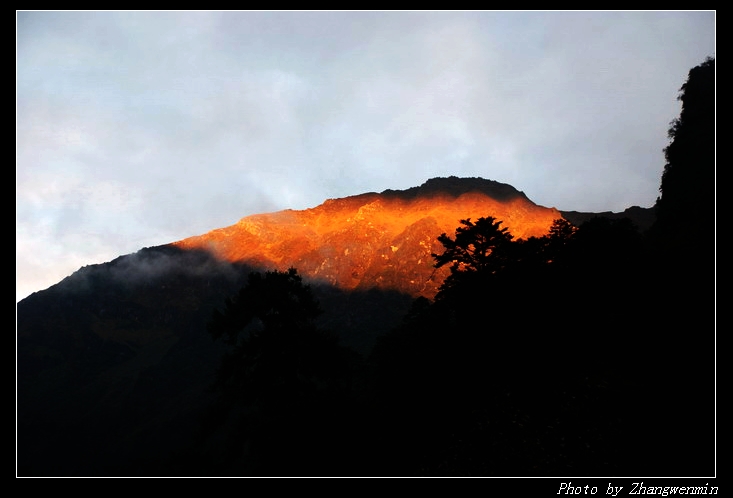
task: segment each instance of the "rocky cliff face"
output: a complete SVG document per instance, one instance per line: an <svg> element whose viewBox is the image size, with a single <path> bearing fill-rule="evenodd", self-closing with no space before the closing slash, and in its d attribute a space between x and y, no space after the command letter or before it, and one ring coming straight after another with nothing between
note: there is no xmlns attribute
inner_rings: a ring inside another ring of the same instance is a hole
<svg viewBox="0 0 733 498"><path fill-rule="evenodd" d="M300 211L288 210L245 217L236 224L173 243L177 247L183 249L204 249L225 260L260 267L283 270L293 266L310 282L329 284L345 290L363 290L374 288L399 291L414 296L433 297L446 275L447 268L435 271L431 253L441 253L443 248L436 238L443 233L454 234L462 219L492 216L502 221L516 239L545 235L554 220L563 217L558 210L535 205L521 192L508 185L484 179L451 177L430 180L421 186L402 191L388 190L381 193L369 193L338 199L331 199L316 207Z"/></svg>

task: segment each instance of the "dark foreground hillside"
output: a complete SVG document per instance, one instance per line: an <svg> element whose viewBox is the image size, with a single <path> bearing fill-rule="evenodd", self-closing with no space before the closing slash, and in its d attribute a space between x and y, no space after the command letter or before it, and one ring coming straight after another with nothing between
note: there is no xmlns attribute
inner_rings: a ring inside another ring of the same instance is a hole
<svg viewBox="0 0 733 498"><path fill-rule="evenodd" d="M83 269L53 287L17 303L17 469L18 476L590 476L710 477L716 474L716 282L715 231L715 63L710 59L692 70L681 89L682 113L672 125L654 222L643 231L627 217L590 217L575 225L558 218L547 235L516 240L500 221L490 216L462 221L456 229L439 237L432 262L447 273L433 300L373 289L357 293L306 284L296 270L269 271L218 260L204 252L159 246Z"/></svg>
<svg viewBox="0 0 733 498"><path fill-rule="evenodd" d="M205 332L214 310L218 308L245 283L252 268L216 260L208 254L163 246L124 256L106 264L87 267L45 291L34 294L17 304L17 352L18 476L139 475L168 474L181 466L180 455L187 453L202 427L202 419L218 396L210 390L226 347ZM322 285L314 290L326 312L318 316L318 325L325 330L333 330L342 343L360 353L370 349L375 339L395 325L410 305L410 297L379 291L348 294Z"/></svg>
<svg viewBox="0 0 733 498"><path fill-rule="evenodd" d="M705 287L674 281L655 247L629 221L594 218L577 229L565 223L547 239L502 242L505 231L489 234L493 249L484 260L469 260L480 272L454 271L433 302L375 291L361 294L304 286L295 272L284 294L266 279L250 282L251 269L217 261L204 254L157 247L82 271L61 283L18 304L18 474L24 476L236 475L471 476L711 475L713 467L714 353L713 318L705 320ZM309 295L315 304L303 320L297 318ZM133 268L158 268L138 280Z"/></svg>

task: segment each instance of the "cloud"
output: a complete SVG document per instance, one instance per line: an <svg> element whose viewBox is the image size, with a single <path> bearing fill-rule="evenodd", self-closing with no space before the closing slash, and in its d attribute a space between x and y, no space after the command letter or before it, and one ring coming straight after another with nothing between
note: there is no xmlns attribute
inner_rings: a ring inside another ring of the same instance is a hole
<svg viewBox="0 0 733 498"><path fill-rule="evenodd" d="M32 289L25 276L47 272L49 286L60 273L72 273L85 258L87 265L231 224L246 215L289 208L304 209L327 199L372 191L410 188L436 176L478 176L512 184L539 204L580 211L622 210L631 205L651 206L657 195L669 122L679 114L678 91L690 69L714 53L715 12L18 12L17 17L17 83L16 218L18 239L17 288Z"/></svg>

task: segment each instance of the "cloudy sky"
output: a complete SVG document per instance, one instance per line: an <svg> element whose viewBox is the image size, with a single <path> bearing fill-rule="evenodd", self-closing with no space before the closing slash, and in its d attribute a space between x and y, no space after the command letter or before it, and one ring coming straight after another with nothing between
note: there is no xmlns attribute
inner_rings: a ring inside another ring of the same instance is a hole
<svg viewBox="0 0 733 498"><path fill-rule="evenodd" d="M314 207L326 199L373 191L410 188L436 176L478 176L514 185L537 204L564 210L619 211L633 205L650 207L658 196L669 123L679 115L678 93L690 69L715 53L715 12L16 12L16 299L53 285L79 268L225 226L253 213Z"/></svg>

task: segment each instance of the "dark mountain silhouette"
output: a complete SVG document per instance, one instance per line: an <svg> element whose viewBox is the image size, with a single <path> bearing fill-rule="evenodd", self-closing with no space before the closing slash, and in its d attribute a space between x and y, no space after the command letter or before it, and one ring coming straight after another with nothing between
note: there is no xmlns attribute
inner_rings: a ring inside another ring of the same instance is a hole
<svg viewBox="0 0 733 498"><path fill-rule="evenodd" d="M219 470L236 472L211 445L231 432L231 423L216 422L202 435L202 420L209 420L218 396L211 389L226 345L212 341L205 332L213 312L244 285L250 272L296 267L311 287L324 312L317 318L317 325L337 337L342 345L355 351L352 365L369 384L358 355L365 359L378 339L397 326L415 298L433 298L449 269L434 269L432 254L440 250L439 234L452 233L462 217L479 218L490 213L506 222L518 239L544 236L561 212L536 205L511 186L477 178L432 179L421 186L403 191L388 191L330 200L313 209L249 216L232 226L171 244L145 249L104 264L84 267L61 282L18 303L18 475L166 475L189 472L216 473L212 462L219 462ZM368 411L345 411L334 427L350 419L344 432L351 434ZM273 472L250 464L250 472ZM213 451L210 462L200 460Z"/></svg>
<svg viewBox="0 0 733 498"><path fill-rule="evenodd" d="M649 231L649 211L633 207L623 213L575 213L537 206L511 186L477 178L435 178L415 188L334 199L312 209L247 216L235 225L84 268L45 291L35 293L17 304L17 474L21 476L408 475L591 476L604 475L704 476L714 474L715 340L714 291L705 261L706 234L693 230L683 215L692 199L705 200L704 173L684 173L709 163L709 112L700 122L695 111L705 100L685 96L710 86L708 61L683 86L683 114L673 126L660 199ZM692 195L684 195L685 177L696 181ZM236 341L211 340L230 334ZM461 224L467 237L457 241ZM674 250L683 240L686 253Z"/></svg>
<svg viewBox="0 0 733 498"><path fill-rule="evenodd" d="M296 267L312 285L324 311L318 325L337 334L344 345L367 355L377 338L396 326L416 296L433 297L447 272L435 271L431 254L439 249L438 235L452 231L462 217L478 217L490 213L505 220L515 233L527 237L544 235L560 212L536 205L511 186L480 178L431 179L421 186L402 191L391 190L332 200L312 209L248 216L233 226L164 246L147 248L104 264L84 267L63 281L18 303L18 439L19 473L27 475L115 475L168 473L192 441L180 434L192 434L215 395L208 391L225 348L204 334L211 313L242 286L251 271Z"/></svg>
<svg viewBox="0 0 733 498"><path fill-rule="evenodd" d="M592 212L566 211L561 211L562 217L576 226L579 226L588 221L596 217L601 217L616 220L625 219L629 219L640 231L645 232L651 228L656 218L654 208L645 208L637 206L632 206L621 212L615 212L607 211L594 213Z"/></svg>
<svg viewBox="0 0 733 498"><path fill-rule="evenodd" d="M438 249L437 235L452 230L462 216L481 216L489 212L504 217L519 235L542 235L560 212L535 205L511 186L477 178L431 179L421 186L403 191L391 190L326 201L323 205L304 211L287 211L246 217L234 226L168 245L143 249L105 264L86 266L47 290L32 294L17 305L18 423L19 474L91 475L153 472L187 444L179 434L189 432L211 397L207 390L224 349L204 334L212 312L243 285L250 272L295 266L312 286L324 312L318 319L319 326L335 332L345 346L367 355L377 338L398 324L415 296L433 296L445 275L435 271L430 254Z"/></svg>

